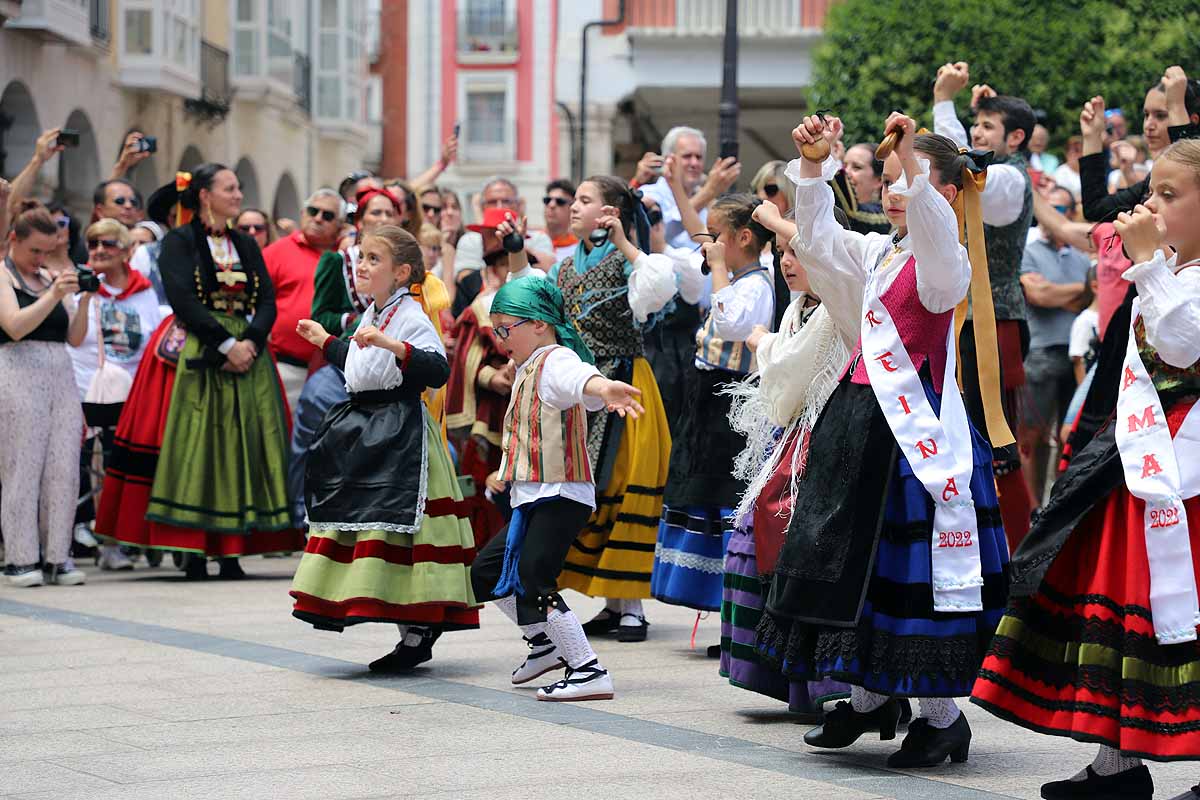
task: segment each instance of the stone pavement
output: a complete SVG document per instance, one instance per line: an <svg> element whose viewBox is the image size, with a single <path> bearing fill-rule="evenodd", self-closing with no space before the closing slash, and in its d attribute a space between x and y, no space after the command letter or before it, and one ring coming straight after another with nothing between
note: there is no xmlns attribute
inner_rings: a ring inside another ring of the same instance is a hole
<svg viewBox="0 0 1200 800"><path fill-rule="evenodd" d="M688 648L694 615L683 609L649 603L650 639L638 645L599 640L597 650L617 683L615 701L578 704L538 703L530 689L513 689L507 676L525 652L515 628L494 609L485 609L480 631L446 634L435 648L435 660L409 677L372 677L364 665L394 646L394 628L364 625L340 635L318 631L290 617L289 580L299 558L243 562L252 579L237 583L187 584L169 567L114 574L94 571L85 587L0 588L0 797L24 800L162 800L416 798L603 800L673 798L819 798L823 800L1036 798L1042 781L1063 777L1091 761L1092 746L1026 733L971 706L967 711L975 735L969 763L910 773L886 770L885 759L898 745L864 739L849 751L818 752L802 744L804 730L780 703L731 687L701 653L719 635L716 614L701 623L695 652ZM1183 790L1200 778L1200 766L1183 763L1151 766L1162 798ZM567 599L586 620L600 603L571 593Z"/></svg>

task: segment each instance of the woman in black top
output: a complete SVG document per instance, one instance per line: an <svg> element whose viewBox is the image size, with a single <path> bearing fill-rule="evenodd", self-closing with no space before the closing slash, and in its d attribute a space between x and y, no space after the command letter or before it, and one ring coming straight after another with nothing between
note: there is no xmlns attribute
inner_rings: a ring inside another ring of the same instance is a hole
<svg viewBox="0 0 1200 800"><path fill-rule="evenodd" d="M39 205L22 212L16 219L9 234L9 253L0 272L0 486L0 523L5 535L5 577L11 585L27 587L51 583L74 585L84 583L84 573L75 568L69 557L79 479L78 464L83 418L66 344L78 345L86 333L88 293L81 295L78 312L71 297L80 289L76 271L67 269L53 278L43 268L44 259L57 247L58 226L48 212Z"/></svg>

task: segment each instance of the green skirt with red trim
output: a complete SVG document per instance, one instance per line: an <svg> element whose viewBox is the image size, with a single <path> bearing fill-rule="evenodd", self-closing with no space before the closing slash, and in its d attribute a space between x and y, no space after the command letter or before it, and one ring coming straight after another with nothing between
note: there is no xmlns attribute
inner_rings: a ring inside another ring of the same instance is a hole
<svg viewBox="0 0 1200 800"><path fill-rule="evenodd" d="M291 595L295 600L293 615L319 629L341 631L347 626L367 622L431 625L447 630L478 628L478 607L471 586L469 568L475 556L474 534L454 469L439 431L427 413L423 414L427 456L424 507L419 526L412 533L383 530L340 530L327 527L310 531L306 549L293 581Z"/></svg>

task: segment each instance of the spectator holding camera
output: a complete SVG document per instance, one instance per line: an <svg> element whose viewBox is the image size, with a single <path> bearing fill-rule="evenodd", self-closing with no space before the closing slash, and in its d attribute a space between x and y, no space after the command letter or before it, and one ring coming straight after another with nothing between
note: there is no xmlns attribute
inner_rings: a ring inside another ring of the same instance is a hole
<svg viewBox="0 0 1200 800"><path fill-rule="evenodd" d="M57 247L58 227L46 209L37 204L17 215L8 234L9 253L0 272L0 486L0 526L5 532L5 578L13 586L28 587L51 583L74 585L84 583L84 573L74 567L69 555L79 484L78 467L82 413L72 378L71 362L65 344L79 345L85 335L90 293L81 294L77 309L71 298L80 288L77 272L66 269L53 278L43 268L45 257Z"/></svg>

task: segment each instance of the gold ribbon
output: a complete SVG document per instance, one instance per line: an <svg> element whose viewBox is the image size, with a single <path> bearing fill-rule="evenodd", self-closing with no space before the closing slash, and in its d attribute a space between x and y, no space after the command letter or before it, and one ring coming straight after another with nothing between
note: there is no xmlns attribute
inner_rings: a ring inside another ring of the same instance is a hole
<svg viewBox="0 0 1200 800"><path fill-rule="evenodd" d="M441 326L440 312L451 307L448 290L443 281L428 271L422 284L411 286L410 290L435 328L440 339L445 340L445 334ZM429 412L439 428L444 447L447 441L445 406L446 386L437 389L429 388L424 393L424 401Z"/></svg>
<svg viewBox="0 0 1200 800"><path fill-rule="evenodd" d="M960 348L961 331L965 323L969 302L973 309L977 368L988 438L994 449L1015 443L1015 439L1007 423L1001 402L1001 388L996 319L990 283L982 217L980 197L986 182L986 169L977 173L963 167L963 190L958 193L952 206L957 217L960 242L965 242L971 267L970 300L965 298L954 310L955 347ZM961 390L962 384L962 357L957 359L957 379Z"/></svg>
<svg viewBox="0 0 1200 800"><path fill-rule="evenodd" d="M184 225L190 222L193 216L193 212L189 209L185 209L182 204L177 201L175 205L176 216L175 223L176 227ZM175 186L177 194L180 194L188 188L192 179L192 174L189 172L176 172L175 179Z"/></svg>

